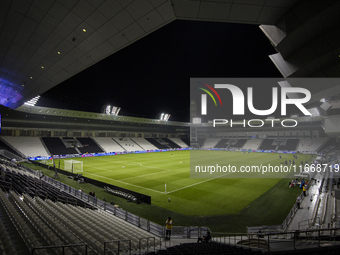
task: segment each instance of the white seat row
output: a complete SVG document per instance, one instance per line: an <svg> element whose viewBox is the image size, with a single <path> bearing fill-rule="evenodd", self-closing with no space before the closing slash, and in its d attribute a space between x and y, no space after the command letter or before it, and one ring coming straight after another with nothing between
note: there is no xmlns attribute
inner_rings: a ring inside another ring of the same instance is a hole
<svg viewBox="0 0 340 255"><path fill-rule="evenodd" d="M49 200L45 201L38 197L33 199L28 195L24 194L22 199L12 191L10 195L18 209L22 211L22 215L27 218L35 229L40 235L36 239L30 235L26 238L25 242L33 244L30 249L37 246L48 245L61 245L83 243L87 243L90 249L97 254L102 254L104 247L103 243L115 240L131 240L131 248L136 250L140 248L143 249L154 244L151 242L147 242L147 238L155 238L152 234L133 225L117 217L106 212L97 211L77 206L64 204L59 202L55 203ZM75 248L65 249L66 254L70 254L74 251L81 253L82 246ZM118 243L110 243L106 248L110 247L111 252L115 252L118 247ZM23 225L21 233L29 233ZM125 246L125 250L121 250L124 244L120 244L121 251L126 251L130 247ZM13 208L10 215L15 215L17 211ZM8 202L11 208L11 203L6 199L0 199ZM42 249L37 251L43 253Z"/></svg>
<svg viewBox="0 0 340 255"><path fill-rule="evenodd" d="M78 226L75 222L71 221L66 213L55 203L49 200L43 201L36 200L43 207L54 217L70 230L73 234L77 235L79 239L88 244L92 250L98 254L102 254L103 252L103 248L101 243L88 233L92 233L92 230L85 226L83 227Z"/></svg>
<svg viewBox="0 0 340 255"><path fill-rule="evenodd" d="M27 171L20 168L17 168L13 166L2 164L0 162L0 168L3 168L9 170L10 172L14 172L29 176L33 178L36 178L36 176L30 172Z"/></svg>
<svg viewBox="0 0 340 255"><path fill-rule="evenodd" d="M24 202L32 207L32 208L41 219L52 229L56 232L58 236L62 238L64 244L78 244L82 242L79 238L73 234L62 224L55 218L50 214L40 205L35 201L38 200L43 201L41 198L37 197L33 199L28 195L24 194ZM84 248L82 247L76 247L75 249L80 255L80 253L84 253ZM65 249L66 252L69 249Z"/></svg>
<svg viewBox="0 0 340 255"><path fill-rule="evenodd" d="M56 209L61 210L57 213L66 217L72 222L75 223L86 231L87 228L89 228L91 233L96 237L98 241L102 243L106 241L115 240L130 239L132 244L132 249L138 249L140 244L139 243L140 238L150 237L154 237L153 235L137 227L130 224L119 219L115 216L112 216L107 213L103 213L89 209L71 205L67 205L59 202L55 203L47 200L47 204ZM143 243L146 243L146 240L143 240Z"/></svg>
<svg viewBox="0 0 340 255"><path fill-rule="evenodd" d="M39 233L45 240L48 244L52 246L55 245L63 245L64 241L54 233L50 227L34 212L32 208L31 208L21 199L19 197L15 192L11 191L10 193L12 199L13 198L18 206L26 216L27 218ZM57 251L58 254L62 254L61 250Z"/></svg>
<svg viewBox="0 0 340 255"><path fill-rule="evenodd" d="M3 206L5 209L7 214L10 218L13 224L17 230L19 234L29 249L32 250L32 248L37 247L44 245L42 238L35 235L33 227L26 221L24 219L24 214L20 214L10 202L2 191L0 189L0 201L2 202ZM37 254L43 254L43 252L37 252Z"/></svg>
<svg viewBox="0 0 340 255"><path fill-rule="evenodd" d="M0 221L0 243L3 249L3 251L0 247L0 254L22 254L28 251L25 251L25 248L17 244L18 240L12 235L13 231L14 230L10 227L14 224L7 224L9 223L3 220L5 218L1 218Z"/></svg>
<svg viewBox="0 0 340 255"><path fill-rule="evenodd" d="M39 137L22 137L2 136L2 140L3 139L13 147L27 157L30 156L37 156L48 157L49 153L46 149L44 145Z"/></svg>
<svg viewBox="0 0 340 255"><path fill-rule="evenodd" d="M101 224L103 227L108 225L112 226L112 229L118 232L120 230L124 229L123 233L120 234L119 237L121 240L124 237L128 239L132 239L134 243L138 243L137 245L139 245L139 239L141 238L150 237L155 237L152 234L142 229L128 223L113 215L111 215L105 212L99 212L88 209L78 208L81 210L86 210L86 214L83 214L85 218L96 219L97 223L97 224ZM159 241L157 238L157 242Z"/></svg>

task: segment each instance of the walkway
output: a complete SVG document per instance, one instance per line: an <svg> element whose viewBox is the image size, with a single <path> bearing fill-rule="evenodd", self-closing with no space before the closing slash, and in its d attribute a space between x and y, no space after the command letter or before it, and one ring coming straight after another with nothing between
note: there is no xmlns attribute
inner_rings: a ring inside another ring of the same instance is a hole
<svg viewBox="0 0 340 255"><path fill-rule="evenodd" d="M307 193L307 195L303 200L299 209L291 221L287 229L288 231L292 231L298 229L299 229L299 222L301 222L312 218L313 212L317 201L319 196L320 196L321 200L320 207L323 200L324 193L320 192L320 188L322 177L322 175L318 173L315 178L317 179L317 183L312 183Z"/></svg>

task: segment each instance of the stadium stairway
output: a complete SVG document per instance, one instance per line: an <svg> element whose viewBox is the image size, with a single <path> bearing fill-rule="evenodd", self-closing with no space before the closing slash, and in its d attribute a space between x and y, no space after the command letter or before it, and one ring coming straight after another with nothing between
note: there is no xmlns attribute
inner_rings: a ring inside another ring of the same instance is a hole
<svg viewBox="0 0 340 255"><path fill-rule="evenodd" d="M226 148L230 145L228 143L229 139L222 139L218 141L218 143L213 147L216 148Z"/></svg>
<svg viewBox="0 0 340 255"><path fill-rule="evenodd" d="M276 149L276 145L272 145L272 143L273 143L275 139L264 139L262 143L259 147L260 150L274 150Z"/></svg>
<svg viewBox="0 0 340 255"><path fill-rule="evenodd" d="M238 139L238 141L234 144L231 146L229 147L238 148L242 148L246 142L248 140L244 139Z"/></svg>
<svg viewBox="0 0 340 255"><path fill-rule="evenodd" d="M155 150L158 148L156 147L149 142L144 138L130 138L131 142L132 141L143 150ZM139 150L138 147L137 150Z"/></svg>
<svg viewBox="0 0 340 255"><path fill-rule="evenodd" d="M145 138L145 139L157 148L160 149L168 149L170 148L167 144L163 143L161 143L162 139L159 139L157 140L153 138Z"/></svg>
<svg viewBox="0 0 340 255"><path fill-rule="evenodd" d="M146 150L138 143L137 142L137 141L131 138L129 138L130 142L134 147L134 150L137 151L142 150Z"/></svg>
<svg viewBox="0 0 340 255"><path fill-rule="evenodd" d="M186 147L190 147L190 142L189 138L181 138L181 140L185 143Z"/></svg>
<svg viewBox="0 0 340 255"><path fill-rule="evenodd" d="M242 149L251 150L257 150L262 143L264 141L261 139L257 139L257 138L255 139L248 139L247 141L242 148Z"/></svg>
<svg viewBox="0 0 340 255"><path fill-rule="evenodd" d="M119 146L124 150L122 151L134 151L135 149L134 142L131 142L129 138L112 138L113 141Z"/></svg>
<svg viewBox="0 0 340 255"><path fill-rule="evenodd" d="M183 141L183 140L179 138L169 138L170 140L179 146L179 148L185 148L190 147L184 142Z"/></svg>
<svg viewBox="0 0 340 255"><path fill-rule="evenodd" d="M95 141L90 138L75 138L84 146L78 148L81 153L101 153L105 151L101 148L99 146Z"/></svg>
<svg viewBox="0 0 340 255"><path fill-rule="evenodd" d="M289 224L287 228L288 231L299 230L297 229L316 228L321 227L318 218L320 218L321 209L324 205L325 197L327 196L327 192L322 192L322 181L323 177L321 173L317 173L317 174L314 178L318 181L310 181L312 182L307 192L307 196L303 198L300 207L296 212L293 218ZM294 187L297 188L299 187Z"/></svg>
<svg viewBox="0 0 340 255"><path fill-rule="evenodd" d="M61 138L57 137L42 137L42 140L46 146L49 152L53 155L57 155L74 154L78 154L77 150L74 148L66 148L66 147Z"/></svg>
<svg viewBox="0 0 340 255"><path fill-rule="evenodd" d="M137 141L131 138L129 139L133 142L143 150L145 150Z"/></svg>
<svg viewBox="0 0 340 255"><path fill-rule="evenodd" d="M171 140L167 138L162 138L162 140L163 140L168 144L166 145L171 147L169 148L181 148L181 146L180 146Z"/></svg>

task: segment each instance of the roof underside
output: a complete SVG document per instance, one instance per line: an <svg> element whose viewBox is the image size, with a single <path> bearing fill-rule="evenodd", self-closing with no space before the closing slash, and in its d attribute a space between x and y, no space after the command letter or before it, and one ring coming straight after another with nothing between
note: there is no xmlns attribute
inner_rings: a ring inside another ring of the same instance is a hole
<svg viewBox="0 0 340 255"><path fill-rule="evenodd" d="M48 90L85 69L154 31L177 19L258 24L279 53L270 57L284 77L339 77L339 26L340 9L338 1L303 1L289 0L275 1L261 0L159 0L26 0L1 0L0 5L0 104L15 109L28 100Z"/></svg>

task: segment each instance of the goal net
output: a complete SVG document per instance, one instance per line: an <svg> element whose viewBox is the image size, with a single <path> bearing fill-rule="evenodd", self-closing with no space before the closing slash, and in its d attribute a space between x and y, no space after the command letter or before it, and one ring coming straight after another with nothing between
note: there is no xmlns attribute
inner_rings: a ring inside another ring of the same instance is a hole
<svg viewBox="0 0 340 255"><path fill-rule="evenodd" d="M49 159L45 159L41 160L41 164L42 163L46 165L53 165L53 159L51 158Z"/></svg>
<svg viewBox="0 0 340 255"><path fill-rule="evenodd" d="M82 161L72 160L64 160L64 170L69 171L75 173L83 172L83 163Z"/></svg>

